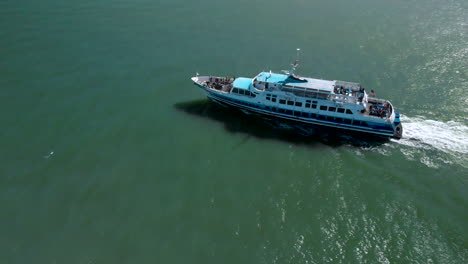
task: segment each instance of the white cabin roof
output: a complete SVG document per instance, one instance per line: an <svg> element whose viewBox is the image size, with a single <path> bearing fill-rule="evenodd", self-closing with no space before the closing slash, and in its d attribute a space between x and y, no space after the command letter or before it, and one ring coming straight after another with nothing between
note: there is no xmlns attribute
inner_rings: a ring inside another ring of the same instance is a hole
<svg viewBox="0 0 468 264"><path fill-rule="evenodd" d="M335 81L316 79L312 78L292 76L283 74L265 72L261 72L261 73L257 75L255 79L260 82L277 83L281 84L283 86L309 89L332 93L334 90Z"/></svg>
<svg viewBox="0 0 468 264"><path fill-rule="evenodd" d="M335 81L324 80L318 79L308 78L302 78L308 82L300 83L286 83L286 85L289 85L297 87L311 89L325 91L332 93L334 90Z"/></svg>

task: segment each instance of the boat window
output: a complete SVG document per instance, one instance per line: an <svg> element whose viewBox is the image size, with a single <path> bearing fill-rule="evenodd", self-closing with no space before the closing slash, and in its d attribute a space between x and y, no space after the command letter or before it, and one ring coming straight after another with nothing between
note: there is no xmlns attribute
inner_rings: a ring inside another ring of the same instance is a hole
<svg viewBox="0 0 468 264"><path fill-rule="evenodd" d="M266 110L270 110L270 107L268 106L265 107Z"/></svg>
<svg viewBox="0 0 468 264"><path fill-rule="evenodd" d="M311 118L316 118L316 114L312 113L311 116Z"/></svg>
<svg viewBox="0 0 468 264"><path fill-rule="evenodd" d="M302 112L302 117L309 117L309 114L305 112Z"/></svg>
<svg viewBox="0 0 468 264"><path fill-rule="evenodd" d="M344 123L347 124L351 124L351 120L349 119L344 119Z"/></svg>
<svg viewBox="0 0 468 264"><path fill-rule="evenodd" d="M298 116L297 117L301 116L301 112L295 111L294 112L294 116Z"/></svg>
<svg viewBox="0 0 468 264"><path fill-rule="evenodd" d="M327 107L323 105L321 105L320 108L320 110L327 110Z"/></svg>
<svg viewBox="0 0 468 264"><path fill-rule="evenodd" d="M342 123L343 121L343 119L341 118L336 118L335 121L339 123Z"/></svg>
<svg viewBox="0 0 468 264"><path fill-rule="evenodd" d="M279 113L283 113L286 111L284 109L280 108L278 110Z"/></svg>
<svg viewBox="0 0 468 264"><path fill-rule="evenodd" d="M276 112L277 111L276 107L272 107L272 111Z"/></svg>
<svg viewBox="0 0 468 264"><path fill-rule="evenodd" d="M327 116L326 120L327 119L329 121L333 121L334 119L335 118L331 116Z"/></svg>
<svg viewBox="0 0 468 264"><path fill-rule="evenodd" d="M294 114L292 112L292 110L286 110L286 114L290 115Z"/></svg>
<svg viewBox="0 0 468 264"><path fill-rule="evenodd" d="M311 104L310 103L306 103L305 106L306 108L310 108Z"/></svg>
<svg viewBox="0 0 468 264"><path fill-rule="evenodd" d="M317 101L312 101L312 103L317 104Z"/></svg>
<svg viewBox="0 0 468 264"><path fill-rule="evenodd" d="M363 122L365 121L361 122L361 125L364 126L368 126L367 122Z"/></svg>
<svg viewBox="0 0 468 264"><path fill-rule="evenodd" d="M276 98L278 96L276 95L272 95L273 98Z"/></svg>
<svg viewBox="0 0 468 264"><path fill-rule="evenodd" d="M267 93L266 96L269 97L272 95Z"/></svg>
<svg viewBox="0 0 468 264"><path fill-rule="evenodd" d="M358 125L359 126L360 125L360 121L358 120L354 120L353 123L353 125Z"/></svg>
<svg viewBox="0 0 468 264"><path fill-rule="evenodd" d="M306 100L306 103L311 103L311 100Z"/></svg>
<svg viewBox="0 0 468 264"><path fill-rule="evenodd" d="M272 102L276 102L276 98L272 98L271 100Z"/></svg>
<svg viewBox="0 0 468 264"><path fill-rule="evenodd" d="M302 102L295 102L295 106L301 107L302 106Z"/></svg>
<svg viewBox="0 0 468 264"><path fill-rule="evenodd" d="M339 113L344 113L345 111L345 109L343 108L338 108L337 111Z"/></svg>
<svg viewBox="0 0 468 264"><path fill-rule="evenodd" d="M325 116L319 115L318 114L318 119L321 120L325 120Z"/></svg>
<svg viewBox="0 0 468 264"><path fill-rule="evenodd" d="M316 104L312 104L312 108L314 109L318 106Z"/></svg>
<svg viewBox="0 0 468 264"><path fill-rule="evenodd" d="M238 88L233 88L232 93L239 93L238 90Z"/></svg>
<svg viewBox="0 0 468 264"><path fill-rule="evenodd" d="M329 107L328 110L329 111L335 112L336 111L336 107Z"/></svg>
<svg viewBox="0 0 468 264"><path fill-rule="evenodd" d="M294 103L294 101L287 101L288 106L289 105L293 105Z"/></svg>
<svg viewBox="0 0 468 264"><path fill-rule="evenodd" d="M280 99L279 102L281 104L285 104L286 102L286 100L284 99Z"/></svg>
<svg viewBox="0 0 468 264"><path fill-rule="evenodd" d="M346 114L352 114L351 110L350 109L346 109Z"/></svg>
<svg viewBox="0 0 468 264"><path fill-rule="evenodd" d="M240 90L240 94L245 95L245 90L241 89Z"/></svg>

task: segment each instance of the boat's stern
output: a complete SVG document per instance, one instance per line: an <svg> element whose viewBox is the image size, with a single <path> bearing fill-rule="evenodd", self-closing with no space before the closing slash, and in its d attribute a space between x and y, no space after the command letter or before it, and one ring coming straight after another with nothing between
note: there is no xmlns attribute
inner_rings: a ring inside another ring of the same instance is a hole
<svg viewBox="0 0 468 264"><path fill-rule="evenodd" d="M387 121L392 124L394 132L394 133L392 136L393 138L398 139L402 139L403 129L400 119L400 115L399 113L394 107L389 100L385 102L389 105L390 112L390 116L389 114Z"/></svg>
<svg viewBox="0 0 468 264"><path fill-rule="evenodd" d="M394 110L395 117L394 120L393 125L394 123L394 133L393 137L397 139L401 139L402 137L403 132L403 128L400 119L400 115L398 111L396 110Z"/></svg>

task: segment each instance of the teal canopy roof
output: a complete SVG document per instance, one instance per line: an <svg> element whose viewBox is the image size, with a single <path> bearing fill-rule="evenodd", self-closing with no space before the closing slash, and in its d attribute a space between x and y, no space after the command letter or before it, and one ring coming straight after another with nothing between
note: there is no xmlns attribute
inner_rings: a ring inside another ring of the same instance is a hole
<svg viewBox="0 0 468 264"><path fill-rule="evenodd" d="M284 83L285 81L288 77L287 75L275 73L262 72L258 75L257 80L262 82L279 83Z"/></svg>
<svg viewBox="0 0 468 264"><path fill-rule="evenodd" d="M257 80L262 82L277 83L281 84L292 83L301 83L308 82L305 80L301 80L297 78L289 76L289 75L275 73L263 72L262 72L258 75Z"/></svg>
<svg viewBox="0 0 468 264"><path fill-rule="evenodd" d="M249 90L249 88L252 82L252 79L248 78L239 77L233 82L233 86L236 88L247 90Z"/></svg>

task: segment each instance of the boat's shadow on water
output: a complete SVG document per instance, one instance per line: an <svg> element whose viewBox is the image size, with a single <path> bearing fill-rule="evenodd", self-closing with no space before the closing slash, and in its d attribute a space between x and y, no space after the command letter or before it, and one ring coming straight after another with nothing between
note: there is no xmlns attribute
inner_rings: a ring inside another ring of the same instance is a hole
<svg viewBox="0 0 468 264"><path fill-rule="evenodd" d="M330 129L319 126L298 126L294 123L262 118L256 115L246 115L239 110L221 106L207 99L197 100L177 103L173 106L177 109L192 115L210 119L222 123L227 131L233 133L243 133L258 138L276 140L288 143L298 144L315 145L323 144L334 147L338 147L344 145L349 145L357 147L375 147L380 145L389 141L388 139L384 138L352 133L339 129Z"/></svg>

